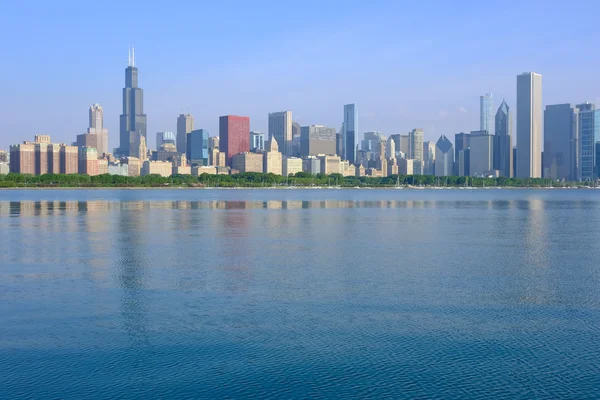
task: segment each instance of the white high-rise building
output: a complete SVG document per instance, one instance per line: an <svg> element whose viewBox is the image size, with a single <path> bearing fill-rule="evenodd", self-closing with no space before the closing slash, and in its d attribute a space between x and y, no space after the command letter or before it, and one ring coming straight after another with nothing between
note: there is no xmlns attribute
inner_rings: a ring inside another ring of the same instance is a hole
<svg viewBox="0 0 600 400"><path fill-rule="evenodd" d="M392 139L391 136L388 140L387 144L386 153L386 158L389 159L395 159L396 157L396 145L394 139Z"/></svg>
<svg viewBox="0 0 600 400"><path fill-rule="evenodd" d="M269 113L268 118L268 128L269 142L274 138L279 145L281 150L281 153L286 156L291 156L291 147L293 138L292 129L292 111L284 111L280 112Z"/></svg>
<svg viewBox="0 0 600 400"><path fill-rule="evenodd" d="M516 177L521 178L540 178L542 175L542 161L541 157L543 142L542 134L543 130L542 83L542 77L540 74L529 72L517 76L517 145L517 150Z"/></svg>
<svg viewBox="0 0 600 400"><path fill-rule="evenodd" d="M423 142L424 134L422 129L413 129L409 134L409 147L408 158L414 159L419 161L423 161Z"/></svg>

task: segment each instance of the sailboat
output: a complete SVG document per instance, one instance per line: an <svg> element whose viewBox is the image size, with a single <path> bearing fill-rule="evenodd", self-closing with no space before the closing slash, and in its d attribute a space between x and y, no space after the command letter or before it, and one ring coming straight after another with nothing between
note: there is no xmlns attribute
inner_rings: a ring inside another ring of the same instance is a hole
<svg viewBox="0 0 600 400"><path fill-rule="evenodd" d="M400 186L399 175L397 176L397 180L396 184L395 189L402 189L404 188Z"/></svg>

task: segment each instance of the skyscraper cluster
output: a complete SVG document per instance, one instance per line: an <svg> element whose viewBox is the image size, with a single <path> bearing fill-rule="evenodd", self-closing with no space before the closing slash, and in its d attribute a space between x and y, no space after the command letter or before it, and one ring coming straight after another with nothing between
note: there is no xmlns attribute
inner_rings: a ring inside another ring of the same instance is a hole
<svg viewBox="0 0 600 400"><path fill-rule="evenodd" d="M91 175L106 173L133 175L157 173L161 175L214 173L259 172L288 175L302 171L312 173L336 173L355 176L387 176L395 174L419 175L538 178L542 177L567 180L596 180L600 174L600 112L592 103L548 105L544 111L542 107L542 75L531 72L517 75L516 136L513 136L513 112L505 100L495 111L492 91L480 97L480 121L479 130L454 134L454 143L444 134L436 142L425 141L423 129L414 129L407 133L386 135L376 131L364 133L362 141L358 140L358 108L354 103L343 105L341 130L317 124L302 126L294 120L291 110L268 113L268 133L250 131L250 117L229 115L219 117L219 136L211 136L206 129L197 128L192 114L180 114L176 121L176 132L157 132L154 150L148 150L147 119L143 106L143 90L139 85L139 72L132 47L125 72L125 86L122 90L122 113L120 117L119 147L111 153L108 147L108 132L104 125L104 110L99 104L93 104L89 110L89 128L72 144L52 144L48 135L37 135L34 141L11 146L10 152L0 153L0 165L10 163L10 171L33 174L56 173L85 173Z"/></svg>

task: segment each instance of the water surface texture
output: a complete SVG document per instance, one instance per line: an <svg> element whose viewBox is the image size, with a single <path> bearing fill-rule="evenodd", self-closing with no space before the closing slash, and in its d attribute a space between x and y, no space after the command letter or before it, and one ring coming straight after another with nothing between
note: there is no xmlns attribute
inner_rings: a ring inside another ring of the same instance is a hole
<svg viewBox="0 0 600 400"><path fill-rule="evenodd" d="M0 399L163 398L366 398L597 398L600 385L600 190L44 190L0 191Z"/></svg>

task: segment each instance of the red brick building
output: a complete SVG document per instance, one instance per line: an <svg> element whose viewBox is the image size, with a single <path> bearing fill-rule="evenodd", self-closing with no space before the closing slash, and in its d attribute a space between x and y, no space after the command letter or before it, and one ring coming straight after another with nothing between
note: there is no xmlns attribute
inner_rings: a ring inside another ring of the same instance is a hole
<svg viewBox="0 0 600 400"><path fill-rule="evenodd" d="M78 174L78 146L61 145L60 150L60 174Z"/></svg>
<svg viewBox="0 0 600 400"><path fill-rule="evenodd" d="M10 146L10 171L14 173L27 174L33 175L36 173L35 162L35 144L28 142Z"/></svg>
<svg viewBox="0 0 600 400"><path fill-rule="evenodd" d="M250 128L249 117L228 115L226 116L221 116L219 122L219 150L226 153L226 162L227 166L231 166L232 158L233 155L250 151Z"/></svg>

